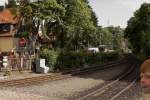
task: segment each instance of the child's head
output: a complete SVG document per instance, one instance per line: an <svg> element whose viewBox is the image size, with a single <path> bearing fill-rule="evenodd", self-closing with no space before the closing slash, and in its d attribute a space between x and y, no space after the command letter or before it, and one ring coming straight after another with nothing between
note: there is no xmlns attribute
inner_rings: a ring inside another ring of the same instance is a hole
<svg viewBox="0 0 150 100"><path fill-rule="evenodd" d="M146 60L145 60L143 64L141 66L141 73L150 72L150 59Z"/></svg>
<svg viewBox="0 0 150 100"><path fill-rule="evenodd" d="M146 60L145 60L143 64L141 66L141 85L144 87L150 87L150 59Z"/></svg>

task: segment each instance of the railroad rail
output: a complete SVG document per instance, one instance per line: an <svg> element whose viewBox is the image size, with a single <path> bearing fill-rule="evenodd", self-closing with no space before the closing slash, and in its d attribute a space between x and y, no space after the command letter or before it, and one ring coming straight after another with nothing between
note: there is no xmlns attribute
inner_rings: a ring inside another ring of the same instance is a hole
<svg viewBox="0 0 150 100"><path fill-rule="evenodd" d="M112 81L108 81L104 83L104 84L97 87L97 89L96 87L94 91L87 92L87 94L81 95L79 95L81 96L72 100L124 100L122 99L118 99L123 93L129 89L134 85L135 85L135 84L139 78L138 74L137 73L139 69L138 70L137 64L132 64L134 65L128 67L132 67L129 70L124 72L124 74L123 74L116 79ZM127 100L126 98L125 100Z"/></svg>
<svg viewBox="0 0 150 100"><path fill-rule="evenodd" d="M75 70L71 70L62 72L62 74L69 74L73 75L84 74L88 72L92 72L98 70L102 70L114 67L118 65L120 65L127 62L127 59L122 59L114 62L112 62L105 64L101 65L89 66L84 68L80 68Z"/></svg>
<svg viewBox="0 0 150 100"><path fill-rule="evenodd" d="M33 85L46 82L50 81L54 81L63 79L71 77L70 75L65 75L59 74L49 75L50 74L46 75L38 76L27 78L18 79L12 80L4 80L0 81L0 86L6 86L4 87L11 86L20 86Z"/></svg>
<svg viewBox="0 0 150 100"><path fill-rule="evenodd" d="M68 74L63 75L65 74L56 73L58 74L50 75L51 74L39 76L27 78L12 80L6 80L2 81L1 79L0 84L0 86L6 86L4 87L13 86L21 86L32 85L41 83L46 82L58 80L69 78L71 78L73 74L74 75L85 74L85 73L98 70L102 70L108 68L110 68L117 65L121 64L126 63L126 60L125 60L121 62L118 62L120 61L109 63L110 64L106 64L102 66L96 66L88 68L77 70L69 72L66 73Z"/></svg>

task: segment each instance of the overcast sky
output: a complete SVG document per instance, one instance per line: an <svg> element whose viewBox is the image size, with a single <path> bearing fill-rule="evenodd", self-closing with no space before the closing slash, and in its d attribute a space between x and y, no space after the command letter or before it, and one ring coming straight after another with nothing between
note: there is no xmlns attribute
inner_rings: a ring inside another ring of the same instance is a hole
<svg viewBox="0 0 150 100"><path fill-rule="evenodd" d="M90 4L95 12L97 16L99 21L99 25L105 26L112 25L117 26L126 27L127 23L127 22L131 17L132 15L133 17L133 12L135 12L138 8L139 10L140 5L145 2L150 3L150 0L89 0L90 2Z"/></svg>
<svg viewBox="0 0 150 100"><path fill-rule="evenodd" d="M95 11L99 21L99 25L105 26L112 25L117 26L126 27L127 23L127 22L131 17L132 15L133 17L133 12L134 12L139 8L141 4L145 2L150 3L150 0L89 0L90 4L92 7L94 11ZM4 1L6 3L9 1L7 0L0 0L0 5L4 5Z"/></svg>

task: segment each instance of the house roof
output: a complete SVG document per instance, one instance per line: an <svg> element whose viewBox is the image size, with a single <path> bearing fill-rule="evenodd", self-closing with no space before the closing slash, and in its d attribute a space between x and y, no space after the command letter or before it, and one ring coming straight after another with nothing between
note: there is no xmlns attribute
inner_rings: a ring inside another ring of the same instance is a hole
<svg viewBox="0 0 150 100"><path fill-rule="evenodd" d="M11 12L9 9L5 9L2 11L0 11L0 24L9 23L13 24L17 23L17 19L15 17Z"/></svg>

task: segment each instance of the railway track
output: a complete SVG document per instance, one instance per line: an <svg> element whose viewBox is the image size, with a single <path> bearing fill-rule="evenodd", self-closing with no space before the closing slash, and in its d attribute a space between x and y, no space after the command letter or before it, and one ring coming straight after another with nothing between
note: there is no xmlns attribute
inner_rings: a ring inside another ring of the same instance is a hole
<svg viewBox="0 0 150 100"><path fill-rule="evenodd" d="M53 81L58 80L69 78L71 78L73 74L74 75L85 74L85 73L94 71L98 70L102 70L108 68L112 68L110 67L116 66L120 64L126 63L126 60L122 60L120 63L119 61L103 65L104 66L96 66L88 68L77 70L71 71L64 74L47 75L38 76L34 77L19 79L14 80L10 80L0 81L0 86L6 86L4 87L13 86L20 86L33 85L45 82Z"/></svg>
<svg viewBox="0 0 150 100"><path fill-rule="evenodd" d="M103 85L97 86L94 90L89 92L87 90L85 95L85 92L84 95L80 95L79 97L75 97L74 99L72 98L71 100L131 100L127 98L125 99L117 99L120 98L121 95L121 98L123 93L125 98L125 92L134 86L137 82L137 81L139 78L137 74L138 70L137 64L135 64L131 66L130 70L126 71L124 74L120 75L119 76L117 79L110 81L105 82ZM131 99L134 100L136 99Z"/></svg>
<svg viewBox="0 0 150 100"><path fill-rule="evenodd" d="M10 80L8 80L0 81L0 86L6 86L4 87L11 86L20 86L33 85L46 82L51 81L59 80L71 77L70 75L66 75L56 74L54 75L45 75L33 77L20 79Z"/></svg>
<svg viewBox="0 0 150 100"><path fill-rule="evenodd" d="M106 64L100 65L85 67L87 68L82 68L74 70L66 71L61 74L69 74L73 75L84 74L88 72L94 72L92 71L102 70L114 67L122 64L127 62L127 60L126 59L122 59L115 62L113 62Z"/></svg>

